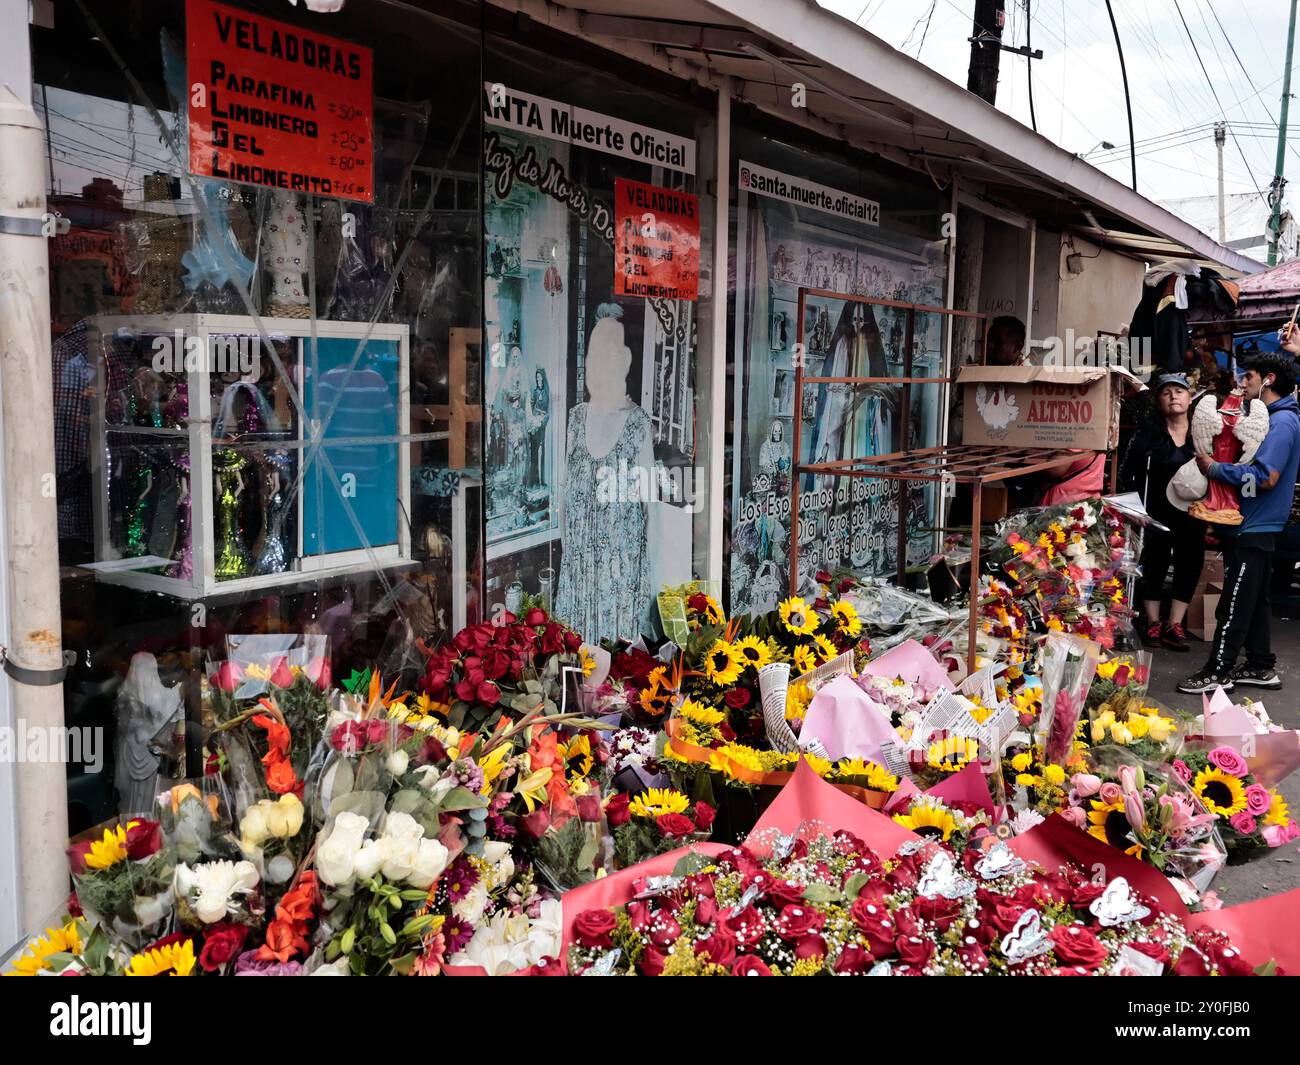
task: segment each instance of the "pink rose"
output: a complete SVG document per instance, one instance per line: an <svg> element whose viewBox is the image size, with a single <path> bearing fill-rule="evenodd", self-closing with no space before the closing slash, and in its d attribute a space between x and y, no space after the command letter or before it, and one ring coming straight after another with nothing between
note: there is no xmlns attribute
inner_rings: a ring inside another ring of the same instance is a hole
<svg viewBox="0 0 1300 1065"><path fill-rule="evenodd" d="M1112 782L1108 782L1101 785L1099 791L1100 799L1103 803L1108 805L1118 802L1122 799L1123 795L1122 789L1119 785Z"/></svg>
<svg viewBox="0 0 1300 1065"><path fill-rule="evenodd" d="M1061 816L1067 821L1075 827L1081 830L1086 830L1087 824L1087 816L1085 811L1081 807L1071 806L1060 811Z"/></svg>
<svg viewBox="0 0 1300 1065"><path fill-rule="evenodd" d="M1201 894L1199 902L1202 909L1208 911L1212 911L1221 909L1223 905L1222 901L1213 890L1207 890Z"/></svg>
<svg viewBox="0 0 1300 1065"><path fill-rule="evenodd" d="M1184 783L1189 783L1193 780L1193 775L1189 767L1180 759L1175 759L1171 767L1174 774Z"/></svg>
<svg viewBox="0 0 1300 1065"><path fill-rule="evenodd" d="M1210 763L1226 773L1239 777L1245 776L1249 772L1246 760L1235 750L1225 745L1212 750L1207 757Z"/></svg>
<svg viewBox="0 0 1300 1065"><path fill-rule="evenodd" d="M233 692L240 684L243 678L243 672L234 662L226 661L220 664L217 669L212 681L220 690L227 692Z"/></svg>
<svg viewBox="0 0 1300 1065"><path fill-rule="evenodd" d="M305 671L307 675L321 691L327 691L331 683L331 671L330 662L327 658L321 657L310 662Z"/></svg>
<svg viewBox="0 0 1300 1065"><path fill-rule="evenodd" d="M1244 790L1247 803L1247 813L1257 817L1267 812L1271 804L1272 798L1267 789L1258 784L1251 784Z"/></svg>
<svg viewBox="0 0 1300 1065"><path fill-rule="evenodd" d="M1097 775L1082 773L1075 773L1069 781L1080 798L1088 798L1096 794L1102 786L1102 780Z"/></svg>
<svg viewBox="0 0 1300 1065"><path fill-rule="evenodd" d="M1230 817L1229 822L1234 830L1244 835L1252 835L1256 830L1257 825L1256 820L1248 811L1242 811Z"/></svg>
<svg viewBox="0 0 1300 1065"><path fill-rule="evenodd" d="M1279 847L1295 839L1300 836L1300 827L1293 819L1286 826L1280 825L1267 825L1262 830L1263 837L1268 846L1272 848Z"/></svg>

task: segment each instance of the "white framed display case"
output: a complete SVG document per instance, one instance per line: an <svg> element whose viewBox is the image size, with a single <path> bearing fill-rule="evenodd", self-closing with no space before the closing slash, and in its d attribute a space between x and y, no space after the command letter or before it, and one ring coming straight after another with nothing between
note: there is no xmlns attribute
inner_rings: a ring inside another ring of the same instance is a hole
<svg viewBox="0 0 1300 1065"><path fill-rule="evenodd" d="M193 599L283 586L294 582L405 565L412 560L410 525L410 436L409 329L406 325L271 317L254 320L240 315L191 314L94 317L88 341L98 372L89 427L96 561L87 566L102 581ZM276 363L295 381L291 391Z"/></svg>

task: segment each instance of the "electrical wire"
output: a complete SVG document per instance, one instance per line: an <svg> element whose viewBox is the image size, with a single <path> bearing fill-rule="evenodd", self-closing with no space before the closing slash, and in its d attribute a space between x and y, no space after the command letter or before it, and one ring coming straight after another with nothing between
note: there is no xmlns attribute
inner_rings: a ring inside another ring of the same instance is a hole
<svg viewBox="0 0 1300 1065"><path fill-rule="evenodd" d="M1174 8L1178 15L1209 88L1214 97L1222 118L1225 113L1217 92L1202 59L1198 48L1183 13L1179 0L1173 0ZM1265 198L1264 194L1259 187L1235 133L1229 127L1229 133L1238 152L1251 175L1252 182L1261 198Z"/></svg>
<svg viewBox="0 0 1300 1065"><path fill-rule="evenodd" d="M1220 20L1211 0L1205 0L1206 5L1214 19L1230 50L1236 62L1257 97L1262 92L1255 85L1248 69L1242 60L1230 36ZM1261 101L1262 105L1272 124L1273 129L1280 132L1280 125L1267 104ZM1288 142L1287 148L1300 159L1300 152L1292 142ZM1242 9L1249 16L1248 8Z"/></svg>

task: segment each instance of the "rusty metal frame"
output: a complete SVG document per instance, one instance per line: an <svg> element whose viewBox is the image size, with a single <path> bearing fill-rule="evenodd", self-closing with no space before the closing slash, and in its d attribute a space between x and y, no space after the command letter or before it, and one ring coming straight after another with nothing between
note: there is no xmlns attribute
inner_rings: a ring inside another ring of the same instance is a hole
<svg viewBox="0 0 1300 1065"><path fill-rule="evenodd" d="M800 288L798 298L797 351L804 350L806 296L822 297L873 305L908 309L903 378L804 376L804 359L795 360L794 426L791 477L790 595L798 594L799 522L800 478L802 474L879 479L903 482L898 525L897 577L901 586L905 575L907 533L905 515L906 483L913 481L961 483L972 486L972 524L967 661L969 671L975 666L983 487L1050 468L1079 458L1076 452L1065 449L956 444L893 452L882 455L804 464L799 461L802 450L803 385L891 383L901 387L903 398L899 423L904 445L910 409L910 391L912 384L950 384L956 379L952 376L914 379L907 376L911 369L916 312L988 320L982 313L874 299L820 289Z"/></svg>

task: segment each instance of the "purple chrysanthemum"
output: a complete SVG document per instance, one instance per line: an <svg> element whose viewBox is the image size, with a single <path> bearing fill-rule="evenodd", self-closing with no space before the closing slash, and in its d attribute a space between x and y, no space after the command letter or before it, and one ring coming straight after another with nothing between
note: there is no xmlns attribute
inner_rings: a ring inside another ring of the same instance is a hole
<svg viewBox="0 0 1300 1065"><path fill-rule="evenodd" d="M453 904L461 901L478 882L479 874L471 864L463 859L459 859L444 873L443 882L449 899Z"/></svg>
<svg viewBox="0 0 1300 1065"><path fill-rule="evenodd" d="M452 915L447 918L441 929L446 945L446 952L448 956L459 951L469 943L474 934L474 926L463 919Z"/></svg>

